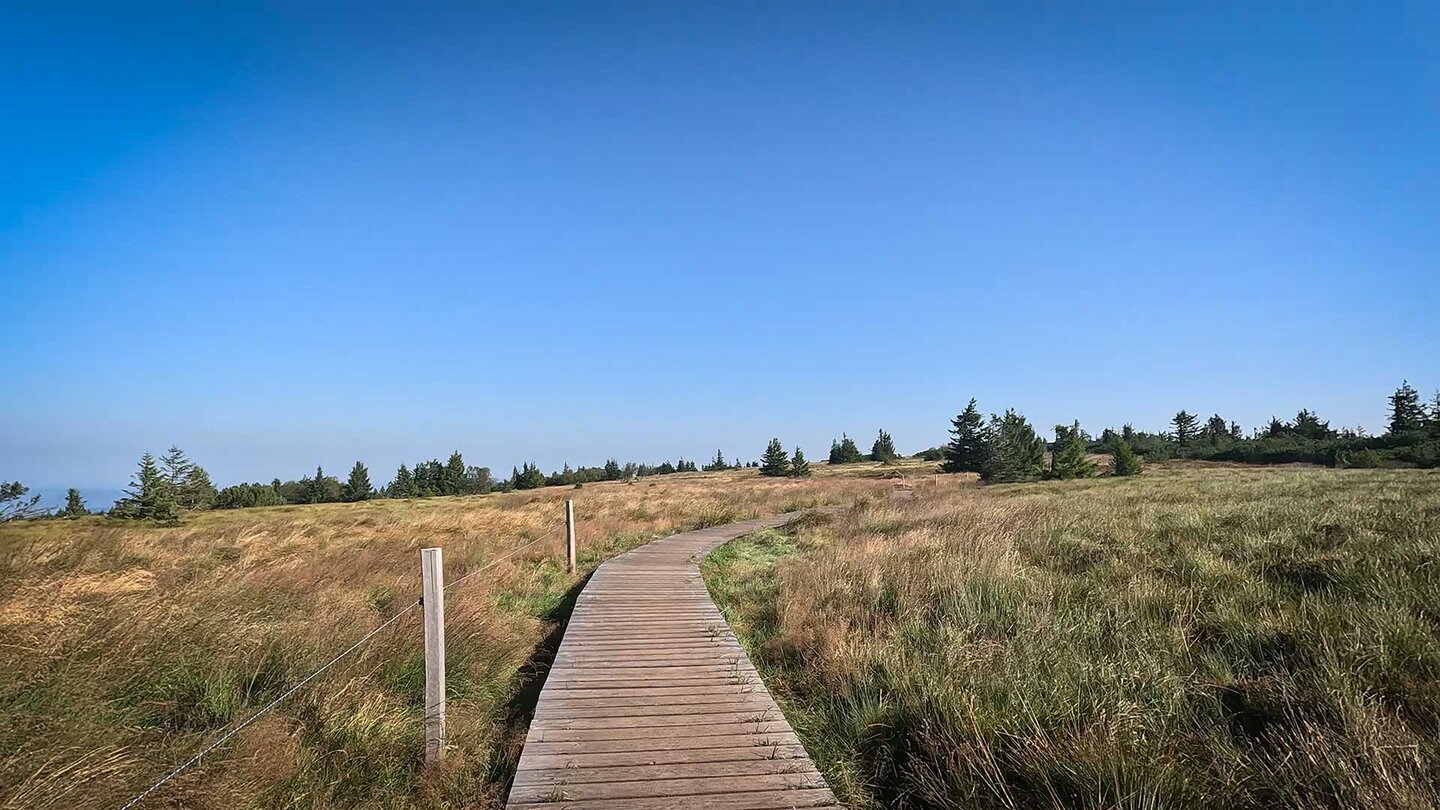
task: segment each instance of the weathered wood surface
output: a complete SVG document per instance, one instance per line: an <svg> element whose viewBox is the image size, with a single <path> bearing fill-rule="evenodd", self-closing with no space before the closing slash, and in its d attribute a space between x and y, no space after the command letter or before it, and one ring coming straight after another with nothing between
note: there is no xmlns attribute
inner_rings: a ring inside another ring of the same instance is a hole
<svg viewBox="0 0 1440 810"><path fill-rule="evenodd" d="M506 806L514 808L671 810L678 807L753 810L836 806L836 800L710 598L697 569L700 558L726 541L760 529L781 526L798 515L790 514L740 522L671 536L602 563L582 592L538 702Z"/></svg>

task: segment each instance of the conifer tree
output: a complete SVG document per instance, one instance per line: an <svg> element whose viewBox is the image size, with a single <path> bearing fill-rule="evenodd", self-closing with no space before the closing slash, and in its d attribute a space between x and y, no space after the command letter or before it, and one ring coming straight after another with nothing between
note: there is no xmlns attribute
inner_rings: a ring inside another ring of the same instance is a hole
<svg viewBox="0 0 1440 810"><path fill-rule="evenodd" d="M1219 414L1214 414L1207 422L1202 434L1206 443L1217 447L1227 443L1230 438L1228 426L1225 420Z"/></svg>
<svg viewBox="0 0 1440 810"><path fill-rule="evenodd" d="M193 510L202 510L211 508L215 502L217 491L206 470L198 465L192 464L176 492L177 505L184 509Z"/></svg>
<svg viewBox="0 0 1440 810"><path fill-rule="evenodd" d="M387 488L388 495L392 498L415 498L415 483L410 469L402 463L398 468L394 478Z"/></svg>
<svg viewBox="0 0 1440 810"><path fill-rule="evenodd" d="M367 467L358 459L349 474L348 479L343 489L343 499L348 502L356 502L368 500L374 496L373 487L369 478Z"/></svg>
<svg viewBox="0 0 1440 810"><path fill-rule="evenodd" d="M856 463L864 460L864 457L853 440L849 438L847 434L842 433L842 439L832 443L829 459L830 465Z"/></svg>
<svg viewBox="0 0 1440 810"><path fill-rule="evenodd" d="M722 471L730 469L730 465L725 459L722 452L717 449L714 459L702 468L705 471Z"/></svg>
<svg viewBox="0 0 1440 810"><path fill-rule="evenodd" d="M1188 447L1196 437L1198 432L1198 417L1182 409L1172 420L1174 442L1183 448Z"/></svg>
<svg viewBox="0 0 1440 810"><path fill-rule="evenodd" d="M788 456L778 438L772 438L763 456L760 474L767 477L783 477L788 475L790 470L790 464Z"/></svg>
<svg viewBox="0 0 1440 810"><path fill-rule="evenodd" d="M316 473L314 479L302 479L306 484L306 491L307 503L316 504L326 502L326 496L325 477L322 467L317 465Z"/></svg>
<svg viewBox="0 0 1440 810"><path fill-rule="evenodd" d="M172 524L178 521L178 509L174 500L174 494L167 477L150 453L144 453L140 461L139 468L125 492L125 497L116 502L112 515L125 519L152 520L165 524Z"/></svg>
<svg viewBox="0 0 1440 810"><path fill-rule="evenodd" d="M898 455L892 437L885 430L881 429L876 440L872 445L871 460L888 463L896 459Z"/></svg>
<svg viewBox="0 0 1440 810"><path fill-rule="evenodd" d="M1428 419L1428 424L1431 434L1440 439L1440 390L1437 390L1430 404Z"/></svg>
<svg viewBox="0 0 1440 810"><path fill-rule="evenodd" d="M172 491L177 493L181 491L193 465L184 452L177 446L172 445L160 461L160 467Z"/></svg>
<svg viewBox="0 0 1440 810"><path fill-rule="evenodd" d="M1141 474L1142 464L1140 459L1126 441L1121 437L1115 437L1112 443L1112 474L1118 476L1129 476Z"/></svg>
<svg viewBox="0 0 1440 810"><path fill-rule="evenodd" d="M808 477L812 475L812 470L800 447L796 446L790 466L790 476L795 478Z"/></svg>
<svg viewBox="0 0 1440 810"><path fill-rule="evenodd" d="M1056 447L1051 459L1050 477L1058 479L1067 479L1091 477L1096 474L1096 465L1089 459L1087 446L1077 420L1071 426L1057 425L1055 429L1056 433Z"/></svg>
<svg viewBox="0 0 1440 810"><path fill-rule="evenodd" d="M456 449L449 458L445 466L439 488L440 495L457 495L463 493L465 488L466 468L462 454Z"/></svg>
<svg viewBox="0 0 1440 810"><path fill-rule="evenodd" d="M607 460L604 466L604 476L605 480L620 480L622 477L622 470L617 460L612 458Z"/></svg>
<svg viewBox="0 0 1440 810"><path fill-rule="evenodd" d="M976 400L972 398L963 412L952 419L951 440L943 450L945 458L940 470L949 473L972 472L981 472L984 468L989 448L989 439L985 420L978 409Z"/></svg>
<svg viewBox="0 0 1440 810"><path fill-rule="evenodd" d="M90 514L78 490L70 487L67 492L66 505L59 513L60 516L72 519Z"/></svg>
<svg viewBox="0 0 1440 810"><path fill-rule="evenodd" d="M540 471L537 464L523 463L520 471L514 474L513 485L515 489L522 490L539 488L545 486L546 482L545 476Z"/></svg>
<svg viewBox="0 0 1440 810"><path fill-rule="evenodd" d="M1389 424L1389 434L1396 435L1420 430L1425 427L1426 415L1420 401L1418 391L1409 385L1407 379L1390 397L1391 414Z"/></svg>
<svg viewBox="0 0 1440 810"><path fill-rule="evenodd" d="M1003 417L992 417L990 429L992 444L985 468L981 471L981 480L988 482L1008 482L1030 480L1039 476L1043 471L1045 442L1038 436L1025 418L1010 408Z"/></svg>

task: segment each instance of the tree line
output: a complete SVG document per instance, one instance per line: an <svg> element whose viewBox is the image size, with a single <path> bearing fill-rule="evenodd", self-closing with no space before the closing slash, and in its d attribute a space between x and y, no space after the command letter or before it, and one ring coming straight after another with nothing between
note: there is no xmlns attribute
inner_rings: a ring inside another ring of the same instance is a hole
<svg viewBox="0 0 1440 810"><path fill-rule="evenodd" d="M1275 417L1247 436L1239 424L1214 414L1202 423L1199 416L1183 409L1172 417L1168 431L1153 433L1138 431L1127 423L1118 431L1106 427L1098 438L1084 431L1078 422L1055 426L1055 441L1045 442L1023 416L1013 409L984 418L974 398L952 422L948 444L919 455L941 459L944 473L975 472L987 483L1094 476L1097 470L1090 456L1101 453L1112 456L1112 472L1117 475L1140 474L1144 461L1184 458L1264 464L1305 462L1341 467L1407 466L1440 467L1440 392L1428 404L1422 402L1417 391L1406 381L1388 398L1389 416L1386 433L1371 437L1362 428L1336 429L1312 410L1302 408L1291 421Z"/></svg>

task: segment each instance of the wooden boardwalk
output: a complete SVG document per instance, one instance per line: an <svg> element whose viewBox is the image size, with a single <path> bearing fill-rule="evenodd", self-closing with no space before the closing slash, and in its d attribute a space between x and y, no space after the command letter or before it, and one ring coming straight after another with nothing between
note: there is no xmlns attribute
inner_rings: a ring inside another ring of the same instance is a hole
<svg viewBox="0 0 1440 810"><path fill-rule="evenodd" d="M670 536L603 563L583 590L539 699L508 800L507 808L591 808L752 810L830 806L838 804L708 594L697 568L700 558L728 540L764 528L780 526L797 516L790 513Z"/></svg>

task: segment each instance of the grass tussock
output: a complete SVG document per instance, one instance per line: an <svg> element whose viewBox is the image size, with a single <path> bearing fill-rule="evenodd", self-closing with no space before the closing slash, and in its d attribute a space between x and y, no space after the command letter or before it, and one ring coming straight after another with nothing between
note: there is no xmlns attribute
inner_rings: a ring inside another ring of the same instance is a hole
<svg viewBox="0 0 1440 810"><path fill-rule="evenodd" d="M832 783L854 808L1435 808L1440 802L1440 476L1436 472L1227 468L1176 464L1135 479L1102 479L978 489L954 479L916 479L913 499L869 502L827 523L758 534L718 550L706 562L707 581Z"/></svg>
<svg viewBox="0 0 1440 810"><path fill-rule="evenodd" d="M146 807L225 808L483 808L499 806L524 735L528 677L544 669L536 654L566 611L567 595L604 559L668 533L786 510L792 503L845 504L880 484L838 470L807 481L777 481L742 471L475 497L281 507L202 513L173 528L122 525L99 518L0 525L0 810L119 806L227 728L256 710L419 596L418 550L443 546L448 582L538 538L540 545L463 582L446 596L450 755L440 768L423 768L423 649L419 610L411 612L353 656L164 788ZM575 498L582 576L571 577L563 569L563 499Z"/></svg>

